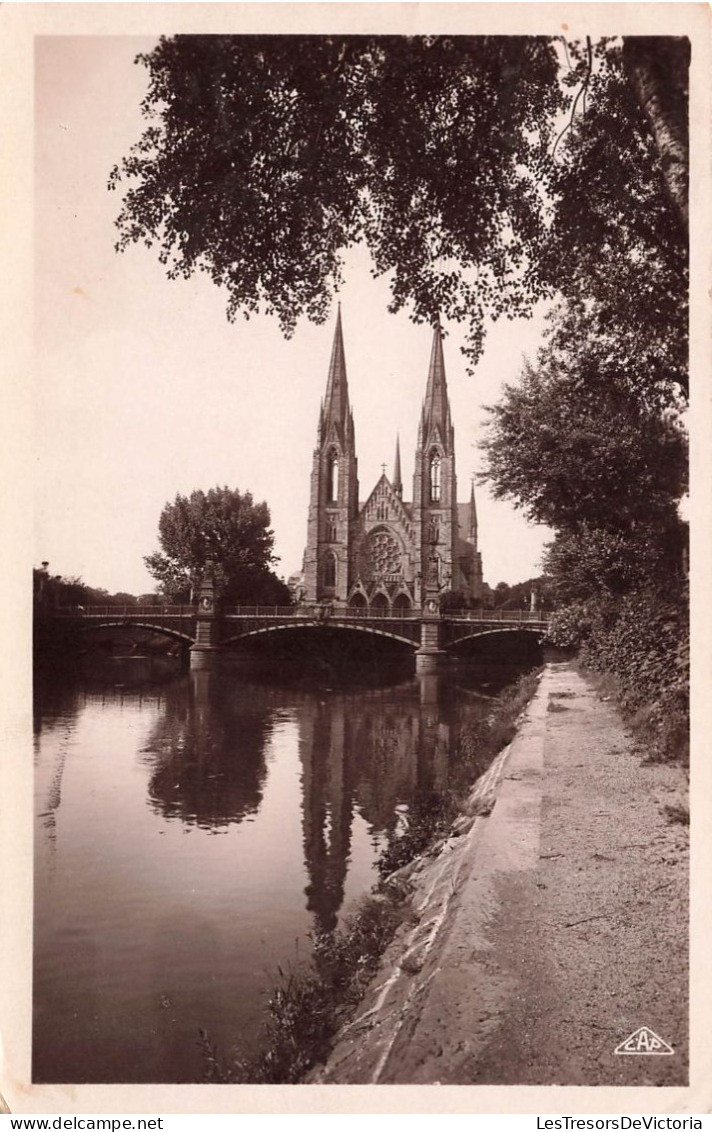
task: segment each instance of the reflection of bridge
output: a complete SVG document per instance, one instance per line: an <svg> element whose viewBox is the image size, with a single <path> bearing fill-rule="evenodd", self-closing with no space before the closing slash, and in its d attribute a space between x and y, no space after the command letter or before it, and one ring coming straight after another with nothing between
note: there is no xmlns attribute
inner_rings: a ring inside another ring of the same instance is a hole
<svg viewBox="0 0 712 1132"><path fill-rule="evenodd" d="M523 631L543 639L548 627L548 615L538 611L512 610L407 611L402 613L370 613L355 609L337 610L326 604L310 607L226 607L218 611L198 605L154 605L73 607L56 609L51 615L84 631L128 626L164 635L190 646L192 667L207 667L213 656L241 642L287 631L320 632L325 628L386 638L403 644L415 650L418 671L430 671L437 667L437 659L457 645L479 636Z"/></svg>

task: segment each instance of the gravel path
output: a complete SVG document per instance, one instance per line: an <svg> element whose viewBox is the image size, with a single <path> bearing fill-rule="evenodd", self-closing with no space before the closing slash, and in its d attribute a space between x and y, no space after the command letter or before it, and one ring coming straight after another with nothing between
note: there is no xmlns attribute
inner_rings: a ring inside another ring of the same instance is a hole
<svg viewBox="0 0 712 1132"><path fill-rule="evenodd" d="M611 704L602 701L590 685L567 666L550 673L543 767L539 865L531 875L503 876L498 883L499 909L491 924L494 964L517 985L502 1013L498 1030L471 1068L475 1083L660 1085L683 1084L687 1082L687 827L669 821L664 807L682 802L685 778L677 768L641 764L641 757ZM612 1052L627 1036L645 1024L676 1050L674 1056L619 1056Z"/></svg>
<svg viewBox="0 0 712 1132"><path fill-rule="evenodd" d="M383 972L317 1080L346 1083L629 1085L687 1084L687 827L670 820L664 808L685 802L686 779L680 768L646 764L614 708L568 664L548 665L521 728L500 769L501 776L491 816L479 816L433 860L424 862L414 875L419 923L397 938L385 958ZM650 1028L675 1050L672 1055L620 1056L613 1050L641 1026Z"/></svg>

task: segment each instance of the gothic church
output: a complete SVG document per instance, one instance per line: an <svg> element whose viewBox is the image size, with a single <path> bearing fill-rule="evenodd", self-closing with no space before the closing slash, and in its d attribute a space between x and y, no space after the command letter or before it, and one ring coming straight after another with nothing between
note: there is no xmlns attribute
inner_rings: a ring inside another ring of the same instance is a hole
<svg viewBox="0 0 712 1132"><path fill-rule="evenodd" d="M304 556L302 592L305 603L331 602L335 610L347 608L377 613L400 612L422 608L426 598L452 590L478 602L483 590L481 558L477 546L477 519L473 486L468 504L457 504L454 435L448 398L440 328L435 328L426 389L418 431L412 502L404 501L398 441L392 480L383 473L366 501L360 502L353 414L350 408L341 320L339 309L325 396L320 413L312 474L306 551Z"/></svg>

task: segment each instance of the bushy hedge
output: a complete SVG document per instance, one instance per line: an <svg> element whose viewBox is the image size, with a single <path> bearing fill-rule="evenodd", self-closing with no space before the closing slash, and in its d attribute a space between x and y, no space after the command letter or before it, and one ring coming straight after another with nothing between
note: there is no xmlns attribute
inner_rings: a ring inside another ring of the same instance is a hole
<svg viewBox="0 0 712 1132"><path fill-rule="evenodd" d="M557 612L550 630L551 640L557 645L578 647L580 660L589 669L615 677L619 701L647 744L649 758L687 762L689 753L689 640L687 599L683 592L671 595L653 589L616 597L608 595L571 605Z"/></svg>

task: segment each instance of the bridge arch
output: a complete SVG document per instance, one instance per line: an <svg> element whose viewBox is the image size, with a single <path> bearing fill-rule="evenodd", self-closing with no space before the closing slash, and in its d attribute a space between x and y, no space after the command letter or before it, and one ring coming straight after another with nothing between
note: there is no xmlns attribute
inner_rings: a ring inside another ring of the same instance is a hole
<svg viewBox="0 0 712 1132"><path fill-rule="evenodd" d="M448 655L455 660L477 663L496 664L501 663L506 664L525 661L535 665L543 662L543 640L546 632L540 627L534 629L515 626L489 626L478 632L459 632L462 626L455 629L458 635L444 642L444 647Z"/></svg>
<svg viewBox="0 0 712 1132"><path fill-rule="evenodd" d="M229 637L220 642L221 647L240 643L247 640L277 633L296 633L307 632L311 634L323 634L328 627L328 632L335 632L366 634L389 639L406 645L415 651L420 645L420 640L413 640L401 634L357 622L349 623L334 621L323 623L306 621L299 623L295 622L258 627Z"/></svg>
<svg viewBox="0 0 712 1132"><path fill-rule="evenodd" d="M522 624L488 628L487 629L470 631L447 642L447 648L453 648L460 644L486 637L516 634L525 634L536 639L541 643L546 635L546 630L539 627L532 627Z"/></svg>
<svg viewBox="0 0 712 1132"><path fill-rule="evenodd" d="M195 644L195 637L163 625L140 621L133 619L115 619L95 620L80 623L79 628L81 632L89 632L107 628L136 629L142 629L158 635L162 635L189 645Z"/></svg>

